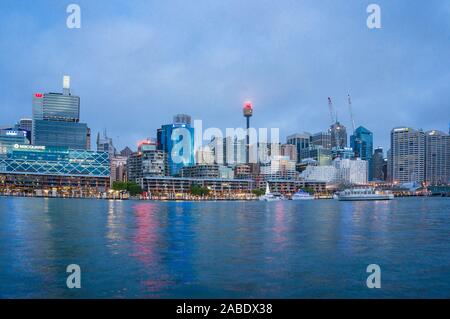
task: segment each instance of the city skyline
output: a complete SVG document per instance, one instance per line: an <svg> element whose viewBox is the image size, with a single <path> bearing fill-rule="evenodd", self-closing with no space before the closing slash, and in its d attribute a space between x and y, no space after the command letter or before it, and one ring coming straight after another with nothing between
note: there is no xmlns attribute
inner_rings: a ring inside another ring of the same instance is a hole
<svg viewBox="0 0 450 319"><path fill-rule="evenodd" d="M229 5L206 5L201 3L192 8L187 4L178 3L176 12L169 9L170 5L134 1L131 5L109 1L94 3L79 1L82 12L82 29L67 30L65 4L45 2L37 8L30 3L6 2L0 3L0 41L6 49L1 54L0 104L4 112L0 124L13 124L23 117L31 117L31 95L35 92L59 92L61 75L71 74L73 93L81 97L82 120L90 125L92 136L106 129L118 150L128 145L136 149L136 141L146 137L154 137L161 124L169 122L173 114L188 113L195 119L202 119L207 126L244 127L241 111L243 101L251 99L256 111L251 123L256 127L279 127L283 143L288 135L305 131L313 134L328 129L330 123L326 100L329 95L338 111L338 118L351 135L351 123L346 101L348 92L352 95L356 126L362 125L373 132L375 146L388 150L390 129L401 126L448 132L449 108L445 105L450 98L445 86L449 76L445 61L450 51L446 38L449 32L445 13L450 11L449 4L432 1L425 7L405 1L394 5L386 1L378 1L382 11L383 27L379 30L370 30L365 26L367 4L352 4L328 1L318 4L306 1L300 4L291 2L279 7L268 3L258 5L251 1L241 4L232 1ZM411 16L404 16L405 9ZM424 24L415 23L419 18Z"/></svg>

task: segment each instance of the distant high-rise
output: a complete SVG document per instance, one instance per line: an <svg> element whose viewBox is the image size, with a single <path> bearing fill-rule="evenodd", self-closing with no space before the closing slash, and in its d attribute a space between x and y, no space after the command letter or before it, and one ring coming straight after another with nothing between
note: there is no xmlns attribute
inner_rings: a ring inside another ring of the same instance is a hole
<svg viewBox="0 0 450 319"><path fill-rule="evenodd" d="M448 184L450 181L450 135L441 131L433 130L425 133L425 180L432 185L437 185Z"/></svg>
<svg viewBox="0 0 450 319"><path fill-rule="evenodd" d="M96 144L98 153L99 152L108 152L112 158L117 152L113 144L112 138L108 138L107 133L105 129L102 138L98 132L97 137Z"/></svg>
<svg viewBox="0 0 450 319"><path fill-rule="evenodd" d="M306 132L299 134L295 134L288 136L287 137L287 144L295 145L297 150L297 163L300 163L300 159L301 160L299 156L301 152L301 150L309 148L309 147L311 143L311 134Z"/></svg>
<svg viewBox="0 0 450 319"><path fill-rule="evenodd" d="M62 147L68 147L74 149L86 149L89 145L87 140L88 136L88 129L87 125L83 123L79 123L80 115L80 97L71 95L70 88L70 78L65 76L63 82L63 93L35 93L33 96L33 117L32 140L32 144L36 145Z"/></svg>
<svg viewBox="0 0 450 319"><path fill-rule="evenodd" d="M362 160L366 160L370 161L372 157L373 149L373 133L367 129L361 126L360 126L355 130L354 134L350 136L351 145L350 145L355 153L355 157L361 158Z"/></svg>
<svg viewBox="0 0 450 319"><path fill-rule="evenodd" d="M395 128L391 131L391 145L389 157L390 162L390 177L393 182L403 183L422 182L425 180L425 135L423 131L405 127L401 127Z"/></svg>
<svg viewBox="0 0 450 319"><path fill-rule="evenodd" d="M164 151L167 155L168 168L171 176L180 175L182 167L194 165L195 161L194 156L194 129L191 125L191 116L183 114L179 114L175 116L172 124L162 125L161 127L157 132L157 145L158 149Z"/></svg>
<svg viewBox="0 0 450 319"><path fill-rule="evenodd" d="M377 147L379 148L376 148L372 157L371 165L370 170L371 168L371 175L373 180L386 180L386 176L384 170L386 165L383 153L383 148L381 147Z"/></svg>
<svg viewBox="0 0 450 319"><path fill-rule="evenodd" d="M337 121L336 123L334 123L330 126L329 130L331 137L331 147L338 147L342 148L347 147L347 134L346 127Z"/></svg>
<svg viewBox="0 0 450 319"><path fill-rule="evenodd" d="M311 144L322 147L325 149L331 149L331 133L329 132L320 132L312 135L311 140Z"/></svg>

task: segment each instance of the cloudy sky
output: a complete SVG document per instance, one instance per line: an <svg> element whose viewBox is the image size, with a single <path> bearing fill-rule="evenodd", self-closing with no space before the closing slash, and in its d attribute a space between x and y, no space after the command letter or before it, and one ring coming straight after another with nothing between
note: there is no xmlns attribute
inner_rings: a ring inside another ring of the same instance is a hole
<svg viewBox="0 0 450 319"><path fill-rule="evenodd" d="M189 113L195 119L202 119L205 127L236 127L245 125L241 110L244 99L251 99L255 105L252 123L255 127L279 127L282 139L292 133L306 131L314 133L326 129L331 122L326 99L331 96L338 111L339 120L350 129L351 125L346 99L348 92L352 95L356 123L374 131L374 144L389 147L389 132L395 125L447 131L450 118L450 1L417 1L279 0L226 0L158 1L74 0L70 1L0 0L0 124L12 124L22 117L31 116L31 97L33 92L61 91L63 74L72 75L72 93L81 96L81 119L91 127L94 136L105 127L119 149L128 144L134 148L137 140L156 136L156 130L162 123L169 123L175 113ZM382 29L368 29L366 7L374 1L381 6ZM68 29L66 8L72 2L81 6L81 29Z"/></svg>

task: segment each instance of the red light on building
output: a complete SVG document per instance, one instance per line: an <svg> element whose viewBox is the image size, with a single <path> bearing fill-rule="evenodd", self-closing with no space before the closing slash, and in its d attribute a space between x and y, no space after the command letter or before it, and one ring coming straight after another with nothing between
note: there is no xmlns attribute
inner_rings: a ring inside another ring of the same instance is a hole
<svg viewBox="0 0 450 319"><path fill-rule="evenodd" d="M35 97L38 98L42 98L43 96L43 94L41 93L35 93Z"/></svg>

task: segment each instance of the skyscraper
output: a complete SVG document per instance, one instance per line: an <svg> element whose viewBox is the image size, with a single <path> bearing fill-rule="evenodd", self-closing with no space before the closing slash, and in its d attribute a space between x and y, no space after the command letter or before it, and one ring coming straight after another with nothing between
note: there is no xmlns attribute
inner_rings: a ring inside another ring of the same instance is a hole
<svg viewBox="0 0 450 319"><path fill-rule="evenodd" d="M80 98L71 94L70 89L70 78L64 75L63 84L63 93L35 93L33 96L33 119L32 144L37 145L61 147L68 147L72 149L87 149L89 144L87 140L88 134L88 129L87 125L83 123L79 123L80 115Z"/></svg>
<svg viewBox="0 0 450 319"><path fill-rule="evenodd" d="M432 185L437 185L448 184L450 180L450 135L441 131L433 130L425 133L425 180Z"/></svg>
<svg viewBox="0 0 450 319"><path fill-rule="evenodd" d="M383 181L381 180L386 180L386 177L384 171L385 162L383 152L383 148L381 147L377 147L374 152L372 158L370 170L371 170L371 175L373 180L378 180Z"/></svg>
<svg viewBox="0 0 450 319"><path fill-rule="evenodd" d="M391 162L389 166L391 171L390 176L393 182L405 183L418 182L423 182L425 179L425 135L423 131L405 127L400 127L392 129L391 133L391 145L389 159Z"/></svg>
<svg viewBox="0 0 450 319"><path fill-rule="evenodd" d="M338 147L342 148L347 147L347 136L346 127L339 122L335 122L337 123L333 123L330 127L329 130L331 137L331 147Z"/></svg>
<svg viewBox="0 0 450 319"><path fill-rule="evenodd" d="M112 138L108 138L107 133L105 129L102 137L101 137L99 132L97 135L97 139L96 144L98 153L99 152L106 152L110 154L110 157L114 156L117 152L113 144Z"/></svg>
<svg viewBox="0 0 450 319"><path fill-rule="evenodd" d="M369 161L372 157L373 149L373 135L371 131L360 125L355 131L353 135L351 135L350 140L351 145L350 145L355 153L355 157L362 158L360 159Z"/></svg>
<svg viewBox="0 0 450 319"><path fill-rule="evenodd" d="M313 134L311 138L311 144L322 147L325 149L331 149L331 133L329 132L319 132L314 134Z"/></svg>
<svg viewBox="0 0 450 319"><path fill-rule="evenodd" d="M194 129L191 125L191 116L184 114L178 114L174 116L173 124L162 125L160 129L158 129L157 134L158 149L163 151L167 154L168 168L171 176L179 175L182 167L194 165L195 161L194 156Z"/></svg>
<svg viewBox="0 0 450 319"><path fill-rule="evenodd" d="M311 135L312 134L306 132L299 134L295 134L288 136L287 137L287 144L295 145L297 150L297 163L300 163L300 159L301 160L299 156L301 152L301 150L309 148L311 141Z"/></svg>

